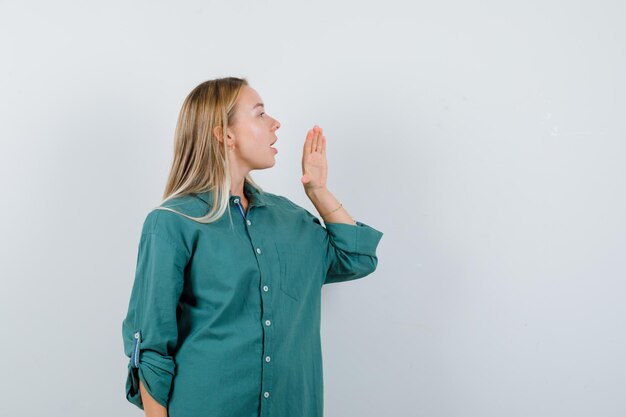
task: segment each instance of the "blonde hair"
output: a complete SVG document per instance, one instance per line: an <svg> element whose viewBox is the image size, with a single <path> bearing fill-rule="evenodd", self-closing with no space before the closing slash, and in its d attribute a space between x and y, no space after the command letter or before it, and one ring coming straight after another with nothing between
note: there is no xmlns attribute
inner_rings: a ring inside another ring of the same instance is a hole
<svg viewBox="0 0 626 417"><path fill-rule="evenodd" d="M235 124L235 106L238 95L243 86L249 85L245 78L228 77L205 81L194 88L185 99L179 114L174 136L174 152L172 164L161 203L155 209L172 211L200 223L211 223L220 219L225 212L231 215L228 209L231 184L230 169L226 140L220 142L213 132L215 126L221 126L221 131L226 133L226 128ZM198 217L190 216L163 205L167 201L195 193L202 193L210 190L213 196L210 209L204 216ZM256 184L248 173L243 180L262 192L261 187Z"/></svg>

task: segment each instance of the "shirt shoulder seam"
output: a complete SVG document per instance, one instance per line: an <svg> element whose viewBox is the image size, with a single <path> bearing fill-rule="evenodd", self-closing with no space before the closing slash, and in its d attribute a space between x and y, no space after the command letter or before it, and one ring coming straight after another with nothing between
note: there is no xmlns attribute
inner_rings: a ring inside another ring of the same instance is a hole
<svg viewBox="0 0 626 417"><path fill-rule="evenodd" d="M142 232L142 236L150 234L157 236L168 243L171 246L180 254L188 258L190 254L185 250L180 247L173 238L166 233L162 233L162 232L156 229L159 219L162 210L156 210L155 218L151 226L150 230Z"/></svg>

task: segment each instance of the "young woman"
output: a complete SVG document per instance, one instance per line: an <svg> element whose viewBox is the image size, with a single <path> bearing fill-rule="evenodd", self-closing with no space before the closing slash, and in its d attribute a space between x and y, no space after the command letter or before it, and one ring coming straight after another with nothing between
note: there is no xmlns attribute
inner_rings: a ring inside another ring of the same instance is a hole
<svg viewBox="0 0 626 417"><path fill-rule="evenodd" d="M267 114L259 94L243 79L230 77L207 81L197 86L184 101L176 127L174 157L162 203L147 214L140 237L135 277L128 308L122 327L125 354L129 357L126 397L149 417L163 416L178 417L321 417L323 413L323 384L320 330L321 285L352 280L371 274L377 267L376 249L383 233L361 222L355 222L327 188L326 140L321 128L314 126L307 134L303 147L301 180L306 194L326 223L285 197L264 191L249 177L252 170L271 168L275 162L278 121Z"/></svg>

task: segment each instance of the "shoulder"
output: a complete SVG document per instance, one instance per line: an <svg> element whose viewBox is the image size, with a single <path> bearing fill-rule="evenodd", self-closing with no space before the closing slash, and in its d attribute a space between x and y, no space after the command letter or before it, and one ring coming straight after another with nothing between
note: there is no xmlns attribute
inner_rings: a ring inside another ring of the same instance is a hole
<svg viewBox="0 0 626 417"><path fill-rule="evenodd" d="M151 209L145 216L142 227L141 235L156 235L164 240L166 240L184 252L188 252L187 248L189 237L197 227L196 222L184 216L200 217L206 214L207 208L199 199L192 195L188 195L169 200Z"/></svg>
<svg viewBox="0 0 626 417"><path fill-rule="evenodd" d="M280 209L293 214L309 222L313 222L319 224L321 224L319 219L305 208L297 204L287 197L280 195L270 193L266 193L272 198L276 206Z"/></svg>
<svg viewBox="0 0 626 417"><path fill-rule="evenodd" d="M267 201L268 201L280 209L289 210L297 212L300 212L304 210L304 208L300 206L287 197L269 192L265 192L264 195Z"/></svg>
<svg viewBox="0 0 626 417"><path fill-rule="evenodd" d="M145 231L155 231L161 226L180 223L182 221L190 221L184 215L196 217L206 214L206 206L202 204L200 200L192 195L187 195L168 200L153 208L147 213L144 223Z"/></svg>

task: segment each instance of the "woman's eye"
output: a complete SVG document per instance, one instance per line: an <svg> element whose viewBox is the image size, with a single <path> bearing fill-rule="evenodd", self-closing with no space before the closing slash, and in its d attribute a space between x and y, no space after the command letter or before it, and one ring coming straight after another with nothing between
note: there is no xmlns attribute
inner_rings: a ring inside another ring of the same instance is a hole
<svg viewBox="0 0 626 417"><path fill-rule="evenodd" d="M259 116L261 116L266 113L263 112L259 114L261 115Z"/></svg>

